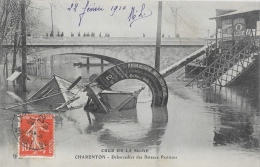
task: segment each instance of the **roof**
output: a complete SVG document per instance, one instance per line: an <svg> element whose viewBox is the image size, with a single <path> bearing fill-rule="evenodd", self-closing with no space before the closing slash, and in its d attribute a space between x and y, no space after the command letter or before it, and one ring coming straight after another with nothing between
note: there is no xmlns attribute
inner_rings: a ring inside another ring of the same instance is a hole
<svg viewBox="0 0 260 167"><path fill-rule="evenodd" d="M232 12L222 15L210 18L208 19L215 19L223 17L235 15L249 13L253 12L258 11L260 12L260 10L258 9L255 9L251 10L246 10L248 11L242 10Z"/></svg>

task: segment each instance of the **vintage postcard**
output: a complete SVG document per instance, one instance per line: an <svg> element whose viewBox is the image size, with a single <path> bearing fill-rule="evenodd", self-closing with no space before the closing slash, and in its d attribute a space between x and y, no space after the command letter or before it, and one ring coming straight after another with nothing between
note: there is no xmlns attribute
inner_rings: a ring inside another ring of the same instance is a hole
<svg viewBox="0 0 260 167"><path fill-rule="evenodd" d="M139 166L162 167L260 167L260 157L259 65L260 39L260 1L184 1L132 0L0 0L0 124L2 131L0 138L0 166L7 167L40 167L53 166L58 167L85 166L102 167L100 166L127 167Z"/></svg>

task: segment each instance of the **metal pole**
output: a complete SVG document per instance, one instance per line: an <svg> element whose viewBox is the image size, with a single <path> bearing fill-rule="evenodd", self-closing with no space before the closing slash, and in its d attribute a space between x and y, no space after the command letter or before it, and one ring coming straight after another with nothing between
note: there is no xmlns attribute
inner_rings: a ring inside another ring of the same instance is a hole
<svg viewBox="0 0 260 167"><path fill-rule="evenodd" d="M50 2L51 8L51 15L52 27L52 32L54 38L54 34L53 21L53 15L52 8L52 4Z"/></svg>
<svg viewBox="0 0 260 167"><path fill-rule="evenodd" d="M159 1L158 4L158 14L157 27L157 31L156 46L155 64L155 68L158 72L160 69L160 55L161 39L161 31L162 15L162 1Z"/></svg>
<svg viewBox="0 0 260 167"><path fill-rule="evenodd" d="M26 69L27 67L27 54L26 56L27 52L26 39L26 21L25 10L26 2L25 0L21 0L21 30L22 42L21 40L22 46L22 89L24 92L28 91L26 89L26 85L27 73L26 75L27 69Z"/></svg>
<svg viewBox="0 0 260 167"><path fill-rule="evenodd" d="M178 31L177 32L178 28L177 23L178 25L177 21L177 17L178 15L177 10L181 8L182 7L179 7L175 9L175 37L177 37Z"/></svg>
<svg viewBox="0 0 260 167"><path fill-rule="evenodd" d="M177 37L177 12L178 8L176 8L175 11L175 37Z"/></svg>

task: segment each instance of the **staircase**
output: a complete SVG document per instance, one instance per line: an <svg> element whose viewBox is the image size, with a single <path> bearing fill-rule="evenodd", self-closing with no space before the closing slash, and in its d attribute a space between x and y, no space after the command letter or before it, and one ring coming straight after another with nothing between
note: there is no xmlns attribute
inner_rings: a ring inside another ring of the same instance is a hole
<svg viewBox="0 0 260 167"><path fill-rule="evenodd" d="M192 86L195 82L198 88L203 87L208 87L213 84L221 86L221 87L230 85L230 84L244 72L254 63L255 59L255 57L258 53L257 51L256 53L255 41L253 37L251 37L247 36L239 41L227 51L224 53L216 60L204 70L199 74L190 82L185 86Z"/></svg>

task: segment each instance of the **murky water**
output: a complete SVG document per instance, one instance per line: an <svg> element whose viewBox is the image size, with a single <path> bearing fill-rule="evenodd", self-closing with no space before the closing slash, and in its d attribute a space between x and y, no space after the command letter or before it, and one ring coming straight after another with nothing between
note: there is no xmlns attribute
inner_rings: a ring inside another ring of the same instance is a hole
<svg viewBox="0 0 260 167"><path fill-rule="evenodd" d="M0 162L1 166L86 166L100 165L113 166L117 165L132 166L148 165L157 167L162 166L229 166L254 166L259 167L260 163L260 152L259 148L260 136L260 114L258 108L257 91L247 88L217 88L199 89L184 86L186 82L177 80L171 75L167 80L169 92L169 101L167 107L163 108L150 108L151 92L147 87L139 94L137 108L134 110L127 110L119 112L114 112L107 115L90 113L89 120L87 113L81 108L59 113L55 113L56 117L55 136L55 158L50 160L20 159L14 159L13 156L17 150L17 140L14 135L12 125L14 114L24 111L23 107L16 108L11 110L0 110L0 122L2 129L2 134L0 138ZM83 76L82 84L87 82L90 75L94 73L101 73L101 67L80 68L73 67L71 62L60 64L54 70L56 74L73 81L80 75ZM145 84L141 82L128 80L121 82L112 87L113 89L124 90L137 90ZM14 99L11 93L6 93L6 88L2 83L0 97L1 107L9 106L16 103L20 103L18 99ZM79 155L105 155L105 159L96 160L78 159ZM33 83L27 83L33 85L30 95L48 80L39 78ZM35 108L32 106L27 106L27 110L30 112L44 111L48 112L48 108ZM112 159L112 155L117 156L131 156L127 159ZM150 159L144 156L160 157L160 159ZM139 154L143 159L135 159ZM123 149L123 152L117 152L117 149ZM166 160L166 156L174 158ZM105 65L104 70L109 67ZM10 92L13 88L9 86ZM131 152L126 152L126 149Z"/></svg>

